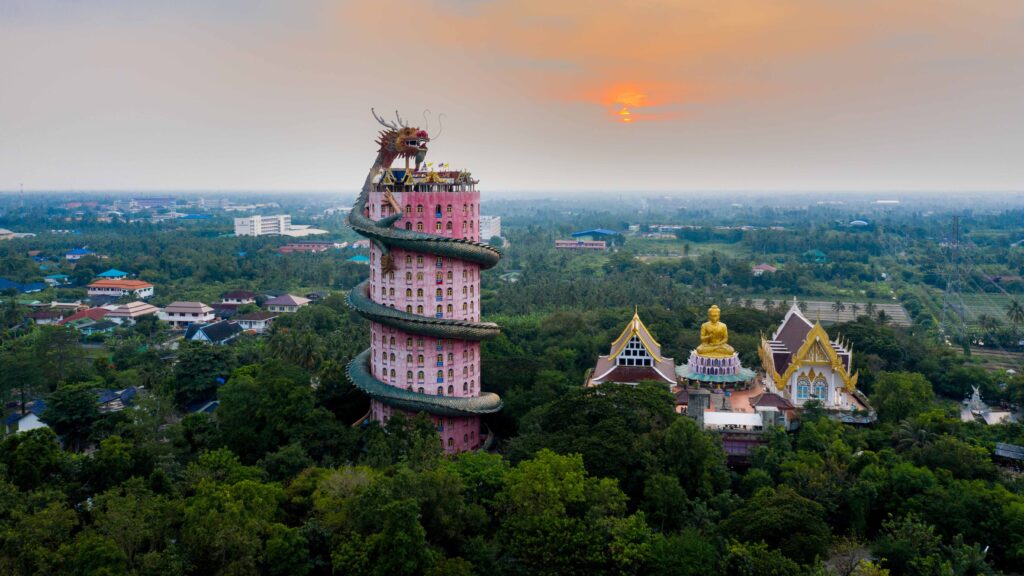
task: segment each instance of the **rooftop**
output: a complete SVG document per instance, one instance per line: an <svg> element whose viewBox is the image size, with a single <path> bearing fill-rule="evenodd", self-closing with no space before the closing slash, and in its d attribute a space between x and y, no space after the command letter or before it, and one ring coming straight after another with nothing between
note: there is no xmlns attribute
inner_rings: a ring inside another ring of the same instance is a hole
<svg viewBox="0 0 1024 576"><path fill-rule="evenodd" d="M102 279L100 280L95 280L87 286L90 288L117 288L129 290L135 290L154 287L151 283L139 280L128 280Z"/></svg>

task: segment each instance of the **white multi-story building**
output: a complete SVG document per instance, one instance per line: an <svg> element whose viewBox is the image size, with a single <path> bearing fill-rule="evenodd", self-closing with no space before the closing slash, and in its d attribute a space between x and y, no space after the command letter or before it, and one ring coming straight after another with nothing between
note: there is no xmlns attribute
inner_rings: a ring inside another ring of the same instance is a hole
<svg viewBox="0 0 1024 576"><path fill-rule="evenodd" d="M118 280L100 279L91 283L87 286L88 296L105 296L122 297L131 295L141 299L145 299L151 297L154 292L154 286L148 282L137 280Z"/></svg>
<svg viewBox="0 0 1024 576"><path fill-rule="evenodd" d="M213 322L215 315L213 309L205 304L198 302L178 301L169 305L159 312L159 319L170 324L173 328L180 329L186 328L191 324L197 323L202 324Z"/></svg>
<svg viewBox="0 0 1024 576"><path fill-rule="evenodd" d="M480 240L485 242L496 236L501 236L501 216L492 216L480 215L479 228Z"/></svg>
<svg viewBox="0 0 1024 576"><path fill-rule="evenodd" d="M280 235L286 234L292 227L290 215L280 215L270 216L254 215L249 217L237 218L234 219L235 236L247 236Z"/></svg>

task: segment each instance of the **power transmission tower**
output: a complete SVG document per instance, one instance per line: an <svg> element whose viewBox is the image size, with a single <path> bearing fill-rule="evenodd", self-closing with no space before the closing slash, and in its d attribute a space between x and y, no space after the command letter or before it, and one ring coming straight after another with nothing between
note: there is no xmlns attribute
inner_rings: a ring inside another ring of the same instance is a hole
<svg viewBox="0 0 1024 576"><path fill-rule="evenodd" d="M943 301L941 323L941 332L944 339L948 339L951 329L951 316L955 315L956 320L955 329L965 350L965 354L969 355L969 343L965 338L965 308L961 293L962 276L961 269L961 249L959 216L953 216L953 238L948 242L949 254L945 290L943 296Z"/></svg>

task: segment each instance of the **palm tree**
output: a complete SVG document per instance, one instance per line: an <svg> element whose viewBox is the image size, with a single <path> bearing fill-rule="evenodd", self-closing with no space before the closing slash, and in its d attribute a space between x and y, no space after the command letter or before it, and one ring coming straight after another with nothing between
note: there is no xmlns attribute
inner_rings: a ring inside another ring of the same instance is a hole
<svg viewBox="0 0 1024 576"><path fill-rule="evenodd" d="M1006 308L1006 316L1013 325L1015 329L1019 329L1020 325L1024 323L1024 308L1018 300L1015 299L1010 301Z"/></svg>
<svg viewBox="0 0 1024 576"><path fill-rule="evenodd" d="M980 314L977 319L979 325L985 333L991 335L998 329L1001 323L998 319L991 315L987 314Z"/></svg>
<svg viewBox="0 0 1024 576"><path fill-rule="evenodd" d="M798 307L802 313L806 313L807 311L808 305L805 301L801 300L797 303Z"/></svg>
<svg viewBox="0 0 1024 576"><path fill-rule="evenodd" d="M922 448L930 444L934 440L935 434L930 431L925 427L910 420L905 420L900 425L894 435L897 442L897 448L901 451L905 451L917 448Z"/></svg>
<svg viewBox="0 0 1024 576"><path fill-rule="evenodd" d="M744 307L749 309L753 309L754 307L754 300L749 298L744 301Z"/></svg>
<svg viewBox="0 0 1024 576"><path fill-rule="evenodd" d="M857 318L860 307L857 303L852 303L850 307L852 314L854 318Z"/></svg>
<svg viewBox="0 0 1024 576"><path fill-rule="evenodd" d="M762 304L764 310L768 312L772 312L775 308L775 302L771 299L765 299Z"/></svg>
<svg viewBox="0 0 1024 576"><path fill-rule="evenodd" d="M879 310L876 316L878 323L883 324L887 324L891 319L890 315L886 313L887 312L883 309Z"/></svg>
<svg viewBox="0 0 1024 576"><path fill-rule="evenodd" d="M867 315L873 317L876 315L877 307L873 302L869 302L869 303L865 305L865 311Z"/></svg>
<svg viewBox="0 0 1024 576"><path fill-rule="evenodd" d="M840 312L845 311L846 307L842 301L838 300L831 305L833 311L838 314Z"/></svg>

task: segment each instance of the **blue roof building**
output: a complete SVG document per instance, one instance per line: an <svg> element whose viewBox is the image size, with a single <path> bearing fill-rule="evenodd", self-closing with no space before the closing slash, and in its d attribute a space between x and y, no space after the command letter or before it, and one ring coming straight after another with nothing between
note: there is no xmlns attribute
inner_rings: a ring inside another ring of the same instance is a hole
<svg viewBox="0 0 1024 576"><path fill-rule="evenodd" d="M116 269L110 269L97 275L98 277L108 279L121 279L126 278L130 275L126 272Z"/></svg>
<svg viewBox="0 0 1024 576"><path fill-rule="evenodd" d="M369 264L369 258L364 255L355 255L357 256L350 257L347 261L362 264Z"/></svg>
<svg viewBox="0 0 1024 576"><path fill-rule="evenodd" d="M607 229L602 229L594 229L576 232L571 234L572 238L590 237L594 237L594 239L599 239L599 237L620 235L620 233L616 231Z"/></svg>

